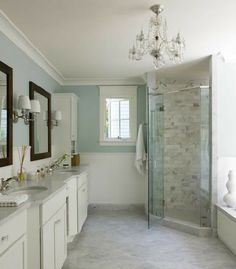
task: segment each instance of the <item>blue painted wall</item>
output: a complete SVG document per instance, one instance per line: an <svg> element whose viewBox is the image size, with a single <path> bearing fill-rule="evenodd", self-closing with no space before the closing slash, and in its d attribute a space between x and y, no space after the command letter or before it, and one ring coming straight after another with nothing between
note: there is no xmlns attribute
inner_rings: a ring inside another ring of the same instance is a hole
<svg viewBox="0 0 236 269"><path fill-rule="evenodd" d="M80 97L78 112L78 134L79 142L78 148L79 152L135 152L135 146L99 146L99 86L66 86L62 87L31 59L4 35L0 31L0 61L1 61L13 68L13 88L14 104L16 107L16 101L19 95L29 95L29 81L32 81L46 90L50 92L73 92ZM24 124L21 119L17 124L13 124L13 145L18 146L24 144L29 145L29 127ZM145 90L145 86L139 86L137 93L137 108L138 124L144 122L146 118L146 105L145 101L146 95Z"/></svg>
<svg viewBox="0 0 236 269"><path fill-rule="evenodd" d="M32 81L46 90L50 92L56 91L60 89L60 85L52 78L42 69L34 62L20 49L13 43L4 35L0 31L0 61L1 61L13 68L13 88L14 104L16 104L16 100L19 95L29 95L29 81ZM24 144L29 145L29 134L28 126L25 125L21 119L17 124L13 124L13 142L14 146L18 146Z"/></svg>
<svg viewBox="0 0 236 269"><path fill-rule="evenodd" d="M57 92L72 92L78 95L80 99L79 101L78 114L78 137L79 141L78 146L78 151L81 152L135 152L135 146L100 146L99 143L99 86L64 86ZM137 120L138 124L146 121L146 95L145 86L139 86L137 92Z"/></svg>

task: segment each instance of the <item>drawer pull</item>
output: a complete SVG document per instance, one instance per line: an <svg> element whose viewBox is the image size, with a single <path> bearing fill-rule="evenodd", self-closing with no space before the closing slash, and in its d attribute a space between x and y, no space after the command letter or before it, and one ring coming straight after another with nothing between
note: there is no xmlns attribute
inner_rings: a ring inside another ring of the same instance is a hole
<svg viewBox="0 0 236 269"><path fill-rule="evenodd" d="M2 236L1 239L1 241L2 243L8 241L9 237L7 234L6 236Z"/></svg>
<svg viewBox="0 0 236 269"><path fill-rule="evenodd" d="M61 221L61 219L59 219L55 221L55 224L59 224Z"/></svg>

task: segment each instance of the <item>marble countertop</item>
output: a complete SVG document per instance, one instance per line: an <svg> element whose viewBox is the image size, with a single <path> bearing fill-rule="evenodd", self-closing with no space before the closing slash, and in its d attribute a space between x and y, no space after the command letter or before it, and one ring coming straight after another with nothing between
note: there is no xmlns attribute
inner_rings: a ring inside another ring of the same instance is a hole
<svg viewBox="0 0 236 269"><path fill-rule="evenodd" d="M17 207L0 207L0 225L2 224L10 218L17 214L23 210L30 207L30 206L34 206L39 205L45 202L52 197L58 192L64 188L65 188L66 182L70 180L71 177L81 174L88 171L88 165L79 165L81 166L67 168L72 171L66 172L67 169L62 168L55 170L52 174L48 174L44 177L40 177L34 180L27 180L21 183L17 183L10 190L27 187L34 186L43 186L47 188L47 190L43 191L30 195L28 200L24 203Z"/></svg>
<svg viewBox="0 0 236 269"><path fill-rule="evenodd" d="M219 210L225 214L230 217L230 219L236 222L236 209L225 206L220 205L216 205Z"/></svg>

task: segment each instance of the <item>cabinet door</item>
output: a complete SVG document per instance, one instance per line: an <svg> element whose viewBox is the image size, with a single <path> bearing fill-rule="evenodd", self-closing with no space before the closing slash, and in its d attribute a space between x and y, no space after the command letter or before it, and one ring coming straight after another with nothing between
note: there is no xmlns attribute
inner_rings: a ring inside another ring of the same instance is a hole
<svg viewBox="0 0 236 269"><path fill-rule="evenodd" d="M67 208L68 212L67 218L68 216L68 236L73 236L77 234L77 194L77 180L78 179L74 178L67 182L68 200L68 204Z"/></svg>
<svg viewBox="0 0 236 269"><path fill-rule="evenodd" d="M53 218L47 222L42 228L42 233L41 248L42 258L41 256L42 262L42 269L55 269L54 262L54 220Z"/></svg>
<svg viewBox="0 0 236 269"><path fill-rule="evenodd" d="M66 230L66 207L65 205L43 226L42 231L42 269L61 269L64 262L66 258L67 247L67 243L66 239L67 235Z"/></svg>
<svg viewBox="0 0 236 269"><path fill-rule="evenodd" d="M78 207L77 208L78 212L77 216L78 214L78 234L81 230L83 225L83 195L82 191L83 187L82 185L78 190L78 195L77 199L78 203Z"/></svg>
<svg viewBox="0 0 236 269"><path fill-rule="evenodd" d="M88 192L87 183L85 184L84 185L82 189L83 197L83 224L86 220L87 218L87 214L88 198Z"/></svg>
<svg viewBox="0 0 236 269"><path fill-rule="evenodd" d="M56 214L54 222L54 237L55 247L54 245L55 253L55 269L61 269L66 258L67 252L67 242L66 223L66 208L65 206Z"/></svg>
<svg viewBox="0 0 236 269"><path fill-rule="evenodd" d="M53 145L55 145L55 154L58 155L71 152L71 109L71 104L70 97L63 96L55 94L53 94L52 97L52 110L60 110L62 114L62 119L57 127L53 128L52 131L52 137Z"/></svg>
<svg viewBox="0 0 236 269"><path fill-rule="evenodd" d="M26 237L24 236L17 241L1 256L0 257L0 268L3 269L27 269L27 262L26 255L27 251L26 244Z"/></svg>
<svg viewBox="0 0 236 269"><path fill-rule="evenodd" d="M78 231L80 232L82 229L84 223L87 217L87 184L84 184L79 188L78 193Z"/></svg>
<svg viewBox="0 0 236 269"><path fill-rule="evenodd" d="M72 141L76 141L77 139L77 99L72 97L71 98L71 139Z"/></svg>

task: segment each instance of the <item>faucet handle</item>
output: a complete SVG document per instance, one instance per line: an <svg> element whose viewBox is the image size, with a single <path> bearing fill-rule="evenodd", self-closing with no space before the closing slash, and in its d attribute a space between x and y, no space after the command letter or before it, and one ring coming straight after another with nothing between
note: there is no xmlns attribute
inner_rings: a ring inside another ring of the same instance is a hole
<svg viewBox="0 0 236 269"><path fill-rule="evenodd" d="M4 189L4 178L0 178L0 191L3 191Z"/></svg>
<svg viewBox="0 0 236 269"><path fill-rule="evenodd" d="M10 177L5 180L6 182L8 181L15 180L13 181L18 181L18 180L17 176L14 176Z"/></svg>
<svg viewBox="0 0 236 269"><path fill-rule="evenodd" d="M5 178L0 178L0 186L2 186L4 179Z"/></svg>

